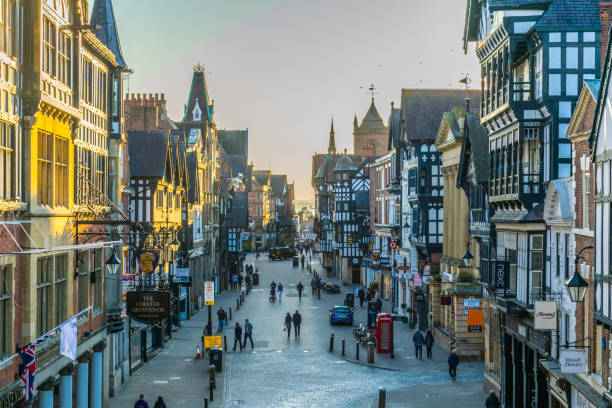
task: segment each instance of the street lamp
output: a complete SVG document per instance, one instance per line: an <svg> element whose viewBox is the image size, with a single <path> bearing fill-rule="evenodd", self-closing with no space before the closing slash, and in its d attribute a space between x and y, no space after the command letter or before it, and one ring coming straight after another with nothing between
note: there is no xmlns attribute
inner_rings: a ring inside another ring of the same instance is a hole
<svg viewBox="0 0 612 408"><path fill-rule="evenodd" d="M464 254L462 258L464 263L466 267L472 267L473 257L469 250L469 245L466 249L466 253Z"/></svg>
<svg viewBox="0 0 612 408"><path fill-rule="evenodd" d="M110 256L105 263L109 274L113 275L117 274L120 266L121 262L117 257L115 254L114 248Z"/></svg>
<svg viewBox="0 0 612 408"><path fill-rule="evenodd" d="M588 282L581 277L578 270L578 266L580 259L585 259L581 255L582 252L589 249L593 249L593 246L588 246L581 249L576 256L575 263L575 269L574 274L571 278L567 280L566 285L568 292L570 297L573 302L582 302L586 293L588 286Z"/></svg>

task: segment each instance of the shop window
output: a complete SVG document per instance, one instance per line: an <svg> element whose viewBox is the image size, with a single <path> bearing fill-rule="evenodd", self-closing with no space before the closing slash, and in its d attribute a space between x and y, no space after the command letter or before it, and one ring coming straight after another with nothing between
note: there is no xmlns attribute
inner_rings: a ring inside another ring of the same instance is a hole
<svg viewBox="0 0 612 408"><path fill-rule="evenodd" d="M68 254L62 254L55 257L55 266L54 289L55 303L54 301L55 324L59 324L63 322L67 319L67 282L68 260Z"/></svg>
<svg viewBox="0 0 612 408"><path fill-rule="evenodd" d="M13 328L12 309L13 282L11 265L2 265L0 268L0 355L5 358L13 354L12 341Z"/></svg>
<svg viewBox="0 0 612 408"><path fill-rule="evenodd" d="M52 289L53 257L42 257L37 260L37 323L37 336L40 336L46 333L53 327L52 302Z"/></svg>

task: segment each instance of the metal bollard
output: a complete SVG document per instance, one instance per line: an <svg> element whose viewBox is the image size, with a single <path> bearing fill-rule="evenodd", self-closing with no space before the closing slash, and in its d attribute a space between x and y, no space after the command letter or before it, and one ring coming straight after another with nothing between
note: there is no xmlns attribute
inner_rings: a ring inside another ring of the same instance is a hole
<svg viewBox="0 0 612 408"><path fill-rule="evenodd" d="M208 398L205 397L204 400L204 408L208 408Z"/></svg>
<svg viewBox="0 0 612 408"><path fill-rule="evenodd" d="M225 352L227 352L227 336L224 335L223 337L224 351Z"/></svg>
<svg viewBox="0 0 612 408"><path fill-rule="evenodd" d="M239 300L238 298L236 301L236 306L237 304L236 309L239 310L240 305Z"/></svg>
<svg viewBox="0 0 612 408"><path fill-rule="evenodd" d="M209 383L209 398L212 403L214 401L213 392L212 379Z"/></svg>
<svg viewBox="0 0 612 408"><path fill-rule="evenodd" d="M368 348L367 353L367 360L369 364L374 364L374 353L375 351L374 346L375 346L373 342L368 342L367 347Z"/></svg>
<svg viewBox="0 0 612 408"><path fill-rule="evenodd" d="M386 404L386 388L383 386L382 385L379 389L378 408L385 408Z"/></svg>
<svg viewBox="0 0 612 408"><path fill-rule="evenodd" d="M229 311L229 320L232 320L232 309L230 306Z"/></svg>
<svg viewBox="0 0 612 408"><path fill-rule="evenodd" d="M342 347L341 356L345 356L345 339L342 339Z"/></svg>
<svg viewBox="0 0 612 408"><path fill-rule="evenodd" d="M211 364L209 367L209 378L213 388L216 388L216 380L215 365Z"/></svg>
<svg viewBox="0 0 612 408"><path fill-rule="evenodd" d="M334 342L334 334L331 334L330 341L330 343L329 352L333 352Z"/></svg>
<svg viewBox="0 0 612 408"><path fill-rule="evenodd" d="M356 360L359 360L359 355L360 349L359 351L360 346L360 342L358 341L355 342L356 346Z"/></svg>

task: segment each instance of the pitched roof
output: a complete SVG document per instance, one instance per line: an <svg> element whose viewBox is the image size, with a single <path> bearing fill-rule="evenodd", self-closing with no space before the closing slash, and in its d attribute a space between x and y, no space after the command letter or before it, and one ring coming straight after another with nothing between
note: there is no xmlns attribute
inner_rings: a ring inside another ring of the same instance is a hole
<svg viewBox="0 0 612 408"><path fill-rule="evenodd" d="M349 156L343 155L345 156L340 157L335 166L334 167L334 172L347 172L354 171L356 168L353 163L353 162Z"/></svg>
<svg viewBox="0 0 612 408"><path fill-rule="evenodd" d="M267 185L270 180L271 171L267 170L253 170L253 178L255 182L259 185Z"/></svg>
<svg viewBox="0 0 612 408"><path fill-rule="evenodd" d="M373 98L370 106L360 125L358 127L359 132L385 131L387 129L384 123L382 118L376 108L374 102Z"/></svg>
<svg viewBox="0 0 612 408"><path fill-rule="evenodd" d="M584 82L585 84L588 88L594 99L597 100L600 87L601 81L600 79L585 79Z"/></svg>
<svg viewBox="0 0 612 408"><path fill-rule="evenodd" d="M398 108L393 108L392 106L389 122L389 133L388 150L390 150L398 145L401 139L401 110Z"/></svg>
<svg viewBox="0 0 612 408"><path fill-rule="evenodd" d="M465 138L469 140L469 144L472 154L472 159L474 163L476 181L483 183L488 182L489 176L489 156L488 133L485 127L481 124L479 115L470 112L466 114L466 123L467 127L466 131Z"/></svg>
<svg viewBox="0 0 612 408"><path fill-rule="evenodd" d="M224 151L229 155L241 155L248 156L248 130L229 130L221 129L217 131L218 139Z"/></svg>
<svg viewBox="0 0 612 408"><path fill-rule="evenodd" d="M457 106L465 106L466 90L436 89L402 89L401 112L401 120L403 120L404 132L403 137L409 140L435 140L439 126L441 117L444 112L448 111ZM475 110L479 108L478 104L480 100L480 90L469 90L468 94L472 102L471 108Z"/></svg>
<svg viewBox="0 0 612 408"><path fill-rule="evenodd" d="M598 0L554 0L535 25L536 29L542 31L564 29L579 30L582 28L600 27L600 12Z"/></svg>
<svg viewBox="0 0 612 408"><path fill-rule="evenodd" d="M127 66L122 54L114 13L111 0L95 0L92 10L90 24L99 26L99 29L94 32L95 36L115 55L119 67L123 68Z"/></svg>
<svg viewBox="0 0 612 408"><path fill-rule="evenodd" d="M213 122L212 111L212 106L211 106L204 73L204 67L198 65L194 68L188 100L185 109L184 117L183 117L182 122L203 122L207 121L211 124ZM196 104L201 113L201 120L196 120L193 115Z"/></svg>
<svg viewBox="0 0 612 408"><path fill-rule="evenodd" d="M445 128L445 124L447 125L453 136L456 141L461 141L463 138L463 124L458 123L460 119L465 117L466 113L462 107L455 107L449 112L445 112L442 114L442 118L436 139L436 147L440 146L445 144L446 134L441 134Z"/></svg>
<svg viewBox="0 0 612 408"><path fill-rule="evenodd" d="M128 152L130 172L130 177L139 177L162 178L164 176L169 144L169 136L168 132L162 131L128 131Z"/></svg>
<svg viewBox="0 0 612 408"><path fill-rule="evenodd" d="M489 10L505 10L509 9L532 8L545 8L550 3L555 0L489 0Z"/></svg>
<svg viewBox="0 0 612 408"><path fill-rule="evenodd" d="M282 196L285 192L285 188L287 185L287 176L285 175L271 175L270 177L271 187L272 193L277 196Z"/></svg>

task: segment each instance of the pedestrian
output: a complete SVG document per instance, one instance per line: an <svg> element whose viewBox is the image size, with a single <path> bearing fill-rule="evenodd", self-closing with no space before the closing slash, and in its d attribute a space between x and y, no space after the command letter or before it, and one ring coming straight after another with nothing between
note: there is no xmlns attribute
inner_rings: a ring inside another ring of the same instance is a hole
<svg viewBox="0 0 612 408"><path fill-rule="evenodd" d="M292 318L294 327L295 335L296 338L300 336L300 330L301 322L302 320L301 315L298 310L296 310Z"/></svg>
<svg viewBox="0 0 612 408"><path fill-rule="evenodd" d="M362 287L360 287L358 291L358 296L360 303L360 307L363 308L363 304L365 299L365 293Z"/></svg>
<svg viewBox="0 0 612 408"><path fill-rule="evenodd" d="M251 278L249 274L247 274L247 276L245 278L245 283L247 292L249 292L251 289Z"/></svg>
<svg viewBox="0 0 612 408"><path fill-rule="evenodd" d="M382 301L380 295L378 295L375 302L376 306L377 314L380 314L382 310Z"/></svg>
<svg viewBox="0 0 612 408"><path fill-rule="evenodd" d="M167 407L162 397L163 396L158 396L158 398L154 406L154 408L167 408Z"/></svg>
<svg viewBox="0 0 612 408"><path fill-rule="evenodd" d="M251 346L253 350L254 346L252 336L253 327L251 323L250 323L248 319L245 319L244 330L244 337L243 346L246 350L246 344L247 338L250 340Z"/></svg>
<svg viewBox="0 0 612 408"><path fill-rule="evenodd" d="M232 289L234 290L238 289L237 288L238 277L237 274L233 274L232 277Z"/></svg>
<svg viewBox="0 0 612 408"><path fill-rule="evenodd" d="M424 342L424 338L421 332L417 329L413 336L413 340L415 348L415 358L423 359L422 358L422 347Z"/></svg>
<svg viewBox="0 0 612 408"><path fill-rule="evenodd" d="M242 328L239 323L240 322L236 322L234 334L235 334L233 349L233 351L236 351L236 346L237 342L240 347L240 351L242 351L243 346L242 345L241 339L242 335Z"/></svg>
<svg viewBox="0 0 612 408"><path fill-rule="evenodd" d="M297 288L299 300L301 300L302 294L304 287L300 280L297 286Z"/></svg>
<svg viewBox="0 0 612 408"><path fill-rule="evenodd" d="M291 329L292 321L292 317L290 313L291 312L287 312L284 323L285 327L285 331L286 330L288 334L288 338L290 338Z"/></svg>
<svg viewBox="0 0 612 408"><path fill-rule="evenodd" d="M221 307L220 307L217 313L219 322L218 331L219 332L221 332L226 325L227 323L227 314L223 308Z"/></svg>
<svg viewBox="0 0 612 408"><path fill-rule="evenodd" d="M485 402L485 407L488 408L498 408L500 407L500 403L498 398L496 395L494 390L490 390L489 395Z"/></svg>
<svg viewBox="0 0 612 408"><path fill-rule="evenodd" d="M149 408L149 406L146 400L144 400L144 395L140 393L139 400L134 404L134 408Z"/></svg>
<svg viewBox="0 0 612 408"><path fill-rule="evenodd" d="M449 371L452 381L456 381L456 374L457 366L459 365L460 361L459 357L457 354L455 349L453 349L451 354L450 354L448 359Z"/></svg>
<svg viewBox="0 0 612 408"><path fill-rule="evenodd" d="M242 282L243 282L243 278L242 274L238 274L237 280L238 282L238 290L241 290Z"/></svg>
<svg viewBox="0 0 612 408"><path fill-rule="evenodd" d="M317 286L317 282L316 277L313 277L311 281L312 295L314 297L316 293L315 293Z"/></svg>
<svg viewBox="0 0 612 408"><path fill-rule="evenodd" d="M278 297L279 303L282 300L283 288L284 290L282 282L279 282L277 287Z"/></svg>
<svg viewBox="0 0 612 408"><path fill-rule="evenodd" d="M304 269L305 259L304 255L302 255L301 258L301 268Z"/></svg>
<svg viewBox="0 0 612 408"><path fill-rule="evenodd" d="M434 342L434 338L432 333L431 330L428 330L425 337L425 344L426 348L427 358L430 359L432 358L432 350Z"/></svg>

